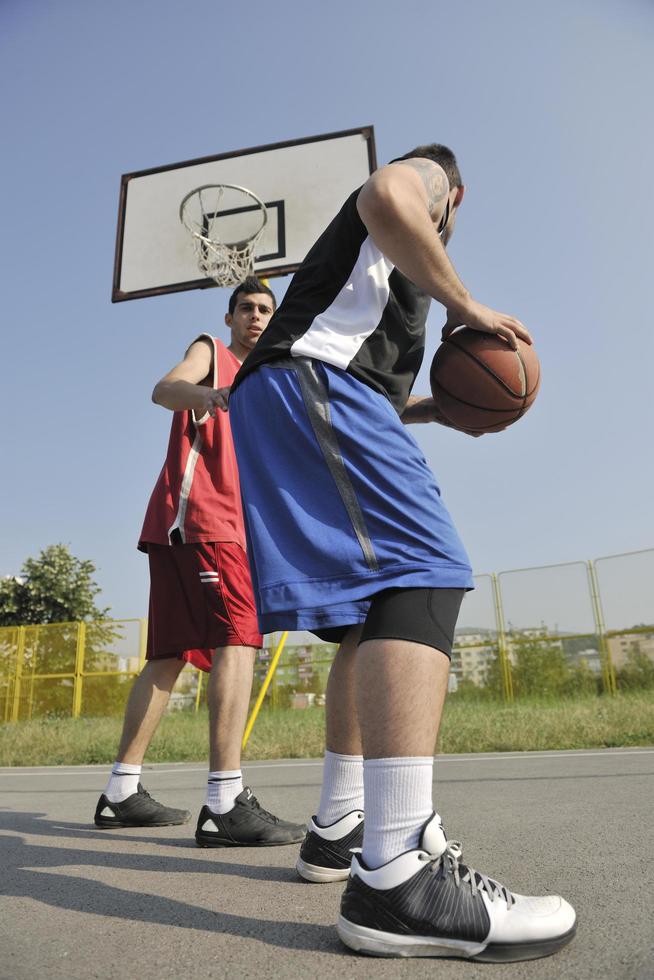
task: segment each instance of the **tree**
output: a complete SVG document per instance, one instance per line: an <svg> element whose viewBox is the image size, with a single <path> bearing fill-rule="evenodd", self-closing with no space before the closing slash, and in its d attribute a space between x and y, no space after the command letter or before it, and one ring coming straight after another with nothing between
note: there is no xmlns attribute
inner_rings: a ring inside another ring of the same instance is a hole
<svg viewBox="0 0 654 980"><path fill-rule="evenodd" d="M569 673L569 667L559 641L546 636L532 636L513 633L510 638L513 687L517 696L545 696L560 695L564 693Z"/></svg>
<svg viewBox="0 0 654 980"><path fill-rule="evenodd" d="M69 716L71 712L73 684L71 675L75 672L80 623L86 622L84 670L86 674L116 670L116 659L112 650L121 633L121 628L107 620L108 609L97 607L95 600L101 590L93 578L95 567L91 561L77 559L64 544L47 546L36 558L29 557L24 563L19 576L0 580L0 627L26 626L21 664L21 716ZM109 676L100 678L84 678L83 712L103 714L121 711L131 679L123 676ZM0 675L13 677L16 670L16 649L14 639L0 642Z"/></svg>
<svg viewBox="0 0 654 980"><path fill-rule="evenodd" d="M502 699L504 696L504 685L502 665L498 646L488 658L484 672L482 684L482 689L487 696L496 699Z"/></svg>
<svg viewBox="0 0 654 980"><path fill-rule="evenodd" d="M72 555L66 545L56 544L44 549L37 558L27 558L18 577L6 578L0 581L0 626L28 625L98 620L107 619L108 608L101 609L96 606L95 599L101 590L94 580L95 566L91 561L78 559Z"/></svg>
<svg viewBox="0 0 654 980"><path fill-rule="evenodd" d="M635 643L629 650L625 663L618 671L618 684L621 689L649 689L654 687L654 663Z"/></svg>
<svg viewBox="0 0 654 980"><path fill-rule="evenodd" d="M585 663L571 664L567 657L560 638L545 635L530 636L514 632L509 639L512 663L512 676L514 692L519 697L583 696L597 691L599 680Z"/></svg>
<svg viewBox="0 0 654 980"><path fill-rule="evenodd" d="M472 702L487 701L493 699L497 696L494 685L493 687L475 683L471 678L464 677L458 681L456 689L451 692L448 696L448 700Z"/></svg>

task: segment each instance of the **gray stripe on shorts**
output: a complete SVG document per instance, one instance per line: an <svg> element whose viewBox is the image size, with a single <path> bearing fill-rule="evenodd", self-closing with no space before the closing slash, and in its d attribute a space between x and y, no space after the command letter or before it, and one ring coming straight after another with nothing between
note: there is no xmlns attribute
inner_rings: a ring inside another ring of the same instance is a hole
<svg viewBox="0 0 654 980"><path fill-rule="evenodd" d="M345 467L335 431L331 421L328 392L325 383L319 376L311 359L303 357L293 358L293 367L296 373L307 412L320 448L341 497L368 566L371 571L378 571L379 567L367 527L355 491Z"/></svg>

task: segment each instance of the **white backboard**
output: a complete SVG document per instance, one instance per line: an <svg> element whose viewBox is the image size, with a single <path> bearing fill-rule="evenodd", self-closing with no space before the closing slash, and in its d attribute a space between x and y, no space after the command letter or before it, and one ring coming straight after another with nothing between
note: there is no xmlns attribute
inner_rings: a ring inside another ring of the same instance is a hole
<svg viewBox="0 0 654 980"><path fill-rule="evenodd" d="M256 250L254 272L263 278L295 272L307 252L353 190L365 182L376 166L373 126L232 152L123 175L121 185L112 298L113 302L216 285L199 272L191 239L179 219L179 203L195 187L208 184L235 184L252 190L266 205L269 220Z"/></svg>

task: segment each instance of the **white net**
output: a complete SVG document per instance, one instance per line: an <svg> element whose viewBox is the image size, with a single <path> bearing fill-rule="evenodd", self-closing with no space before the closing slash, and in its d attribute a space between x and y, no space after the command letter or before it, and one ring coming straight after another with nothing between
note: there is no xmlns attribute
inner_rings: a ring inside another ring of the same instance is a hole
<svg viewBox="0 0 654 980"><path fill-rule="evenodd" d="M199 270L205 276L212 279L220 286L229 287L238 285L253 272L255 252L267 222L267 212L264 203L252 192L235 184L203 185L185 196L180 205L180 219L191 236Z"/></svg>

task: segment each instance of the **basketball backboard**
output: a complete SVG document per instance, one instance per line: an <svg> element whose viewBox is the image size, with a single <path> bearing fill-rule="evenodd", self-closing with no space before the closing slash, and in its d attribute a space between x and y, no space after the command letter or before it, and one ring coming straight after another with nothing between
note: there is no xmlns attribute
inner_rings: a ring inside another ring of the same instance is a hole
<svg viewBox="0 0 654 980"><path fill-rule="evenodd" d="M231 184L249 189L266 204L268 219L255 253L254 272L261 277L285 275L296 271L304 256L353 190L366 181L376 167L373 126L236 151L123 175L121 181L112 302L214 286L215 282L199 273L191 237L180 221L179 210L182 199L197 186L213 184ZM237 236L239 222L252 222L251 208L225 208L224 219Z"/></svg>

